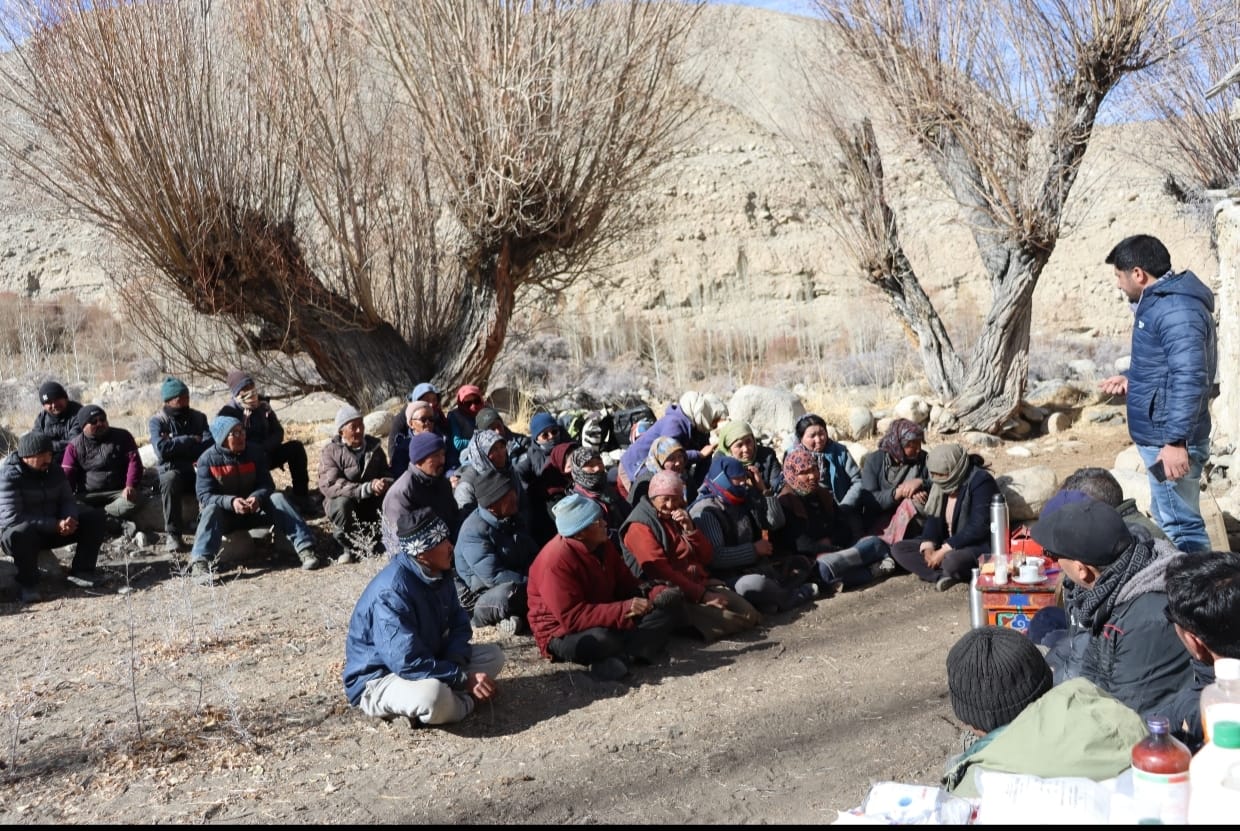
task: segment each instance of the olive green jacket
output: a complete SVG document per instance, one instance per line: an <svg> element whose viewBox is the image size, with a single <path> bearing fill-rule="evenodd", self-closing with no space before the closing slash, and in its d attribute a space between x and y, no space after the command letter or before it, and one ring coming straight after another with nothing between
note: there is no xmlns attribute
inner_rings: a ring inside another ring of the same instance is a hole
<svg viewBox="0 0 1240 831"><path fill-rule="evenodd" d="M973 770L982 769L1042 777L1082 777L1099 781L1118 775L1130 766L1132 747L1147 735L1145 725L1137 713L1083 678L1076 678L1054 687L1024 710L1008 725L993 731L964 753L950 761L943 779L944 786L960 797L978 797Z"/></svg>

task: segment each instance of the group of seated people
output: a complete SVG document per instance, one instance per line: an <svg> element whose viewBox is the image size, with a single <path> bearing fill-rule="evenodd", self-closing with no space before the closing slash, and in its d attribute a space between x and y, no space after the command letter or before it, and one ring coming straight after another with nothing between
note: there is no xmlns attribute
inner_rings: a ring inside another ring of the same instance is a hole
<svg viewBox="0 0 1240 831"><path fill-rule="evenodd" d="M942 783L960 796L977 796L976 771L993 770L1047 777L1079 776L1101 781L1118 775L1130 766L1133 746L1147 735L1146 720L1165 717L1173 734L1195 753L1205 741L1201 692L1215 680L1214 664L1221 659L1240 659L1240 554L1228 551L1183 553L1128 499L1111 473L1097 467L1075 471L1044 507L1031 534L1063 571L1062 603L1037 612L1025 633L996 627L975 628L960 639L947 656L948 683L955 715L979 738L965 752L950 760Z"/></svg>
<svg viewBox="0 0 1240 831"><path fill-rule="evenodd" d="M313 534L302 516L318 509L310 492L306 452L302 442L284 439L284 428L250 375L235 369L225 378L232 398L212 419L190 406L190 388L177 378L167 377L160 386L162 409L149 420L150 443L155 450L157 487L162 506L167 551L186 551L182 495L193 493L200 508L190 558L192 575L201 583L214 580L212 564L227 532L272 523L293 544L304 569L321 566ZM134 435L110 424L101 406L73 401L60 383L48 380L38 390L42 407L31 430L19 438L16 449L0 464L0 547L15 560L21 602L39 601L37 556L41 550L76 544L68 581L86 589L97 582L96 566L101 546L109 536L135 537L137 530L132 518L150 496L142 485L144 468ZM286 466L292 482L289 495L276 491L270 470Z"/></svg>
<svg viewBox="0 0 1240 831"><path fill-rule="evenodd" d="M370 715L435 724L459 720L496 693L502 649L470 643L474 627L494 626L507 635L531 634L544 658L586 666L597 679L618 680L660 657L670 636L686 634L707 642L752 628L765 618L903 571L944 590L967 580L991 546L989 505L999 488L982 458L951 442L926 449L923 427L897 418L860 466L813 413L800 418L782 459L716 398L692 392L637 431L614 467L598 442L574 440L551 414L535 414L528 437L512 431L475 386L461 387L447 416L433 384L415 387L384 448L352 406L341 407L319 461L318 485L342 561L382 553L391 559L359 599L350 622L343 675L349 702ZM1044 509L1031 535L1063 569L1063 603L1037 614L1027 634L974 630L948 656L949 688L960 719L989 738L953 764L950 782L968 789L966 771L1007 750L998 728L1051 719L1117 721L1111 740L1126 743L1144 716L1166 714L1182 740L1201 744L1198 700L1219 657L1240 657L1240 556L1223 552L1188 555L1177 550L1104 469L1086 468L1071 476ZM224 532L259 522L276 525L309 569L320 565L312 532L301 515L309 496L304 446L283 440L283 429L249 376L236 371L227 378L234 399L212 419L189 406L189 389L173 377L160 386L165 407L149 421L170 548L183 549L181 495L192 480L200 511L190 559L193 575L210 581ZM69 580L91 586L101 541L140 506L142 466L132 434L109 425L101 407L71 402L59 384L42 386L43 412L0 467L0 546L16 561L23 600L37 600L37 551L77 542ZM294 483L289 497L275 490L269 470L287 464ZM989 710L972 702L1001 699L1005 707Z"/></svg>
<svg viewBox="0 0 1240 831"><path fill-rule="evenodd" d="M751 628L768 615L905 570L942 591L967 580L991 546L989 506L999 487L981 458L950 442L925 450L924 430L898 418L859 467L814 414L795 424L796 443L778 461L746 425L688 396L647 429L623 455L613 484L598 449L568 441L544 418L532 428L546 462L533 479L519 475L521 438L487 425L496 434L464 445L452 502L441 458L422 472L428 483L446 479L434 508L429 498L383 514L409 523L384 530L391 560L358 602L349 627L343 676L348 700L368 715L434 725L458 720L495 695L504 653L494 644L471 646L472 628L494 624L509 634L530 630L544 658L581 665L599 679L622 679L637 665L658 661L669 638L682 633L706 642ZM1044 775L1113 776L1126 766L1148 716L1166 714L1178 737L1195 748L1203 741L1199 699L1217 658L1240 656L1240 555L1180 553L1104 469L1077 470L1044 509L1031 534L1065 574L1063 603L1038 614L1027 633L993 627L972 630L949 654L946 667L952 704L960 720L982 739L950 764L943 782L963 795L973 794L973 771L990 768ZM446 458L447 449L429 438L410 458L415 468L425 452ZM539 538L529 511L547 511L554 531ZM469 473L469 457L488 460Z"/></svg>
<svg viewBox="0 0 1240 831"><path fill-rule="evenodd" d="M611 472L602 448L574 440L548 412L533 416L528 437L514 433L474 386L458 390L456 415L442 416L436 390L427 383L411 392L405 420L388 437L394 465L406 467L381 500L383 544L392 560L357 604L348 635L344 680L350 702L371 714L434 723L455 720L495 693L494 674L474 665L497 666L490 650L477 662L465 644L473 627L495 626L506 635L531 633L545 658L587 666L593 676L614 681L630 674L633 665L655 662L670 636L681 632L707 642L754 627L765 618L904 570L945 590L964 580L990 545L989 505L998 487L981 458L952 443L926 450L924 428L908 419L896 419L860 467L845 446L830 437L825 420L811 413L792 425L795 441L781 457L713 396L689 392L651 423L641 426ZM440 609L439 627L428 627L424 615ZM391 632L403 632L392 649Z"/></svg>

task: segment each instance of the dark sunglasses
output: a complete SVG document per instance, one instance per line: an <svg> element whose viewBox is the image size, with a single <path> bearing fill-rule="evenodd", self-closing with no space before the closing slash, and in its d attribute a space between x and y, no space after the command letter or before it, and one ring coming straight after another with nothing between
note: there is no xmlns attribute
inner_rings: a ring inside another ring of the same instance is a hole
<svg viewBox="0 0 1240 831"><path fill-rule="evenodd" d="M107 423L107 418L103 416L95 416L84 422L88 425L97 425L103 423Z"/></svg>
<svg viewBox="0 0 1240 831"><path fill-rule="evenodd" d="M430 417L420 417L411 419L411 421L422 424L433 424L435 420Z"/></svg>

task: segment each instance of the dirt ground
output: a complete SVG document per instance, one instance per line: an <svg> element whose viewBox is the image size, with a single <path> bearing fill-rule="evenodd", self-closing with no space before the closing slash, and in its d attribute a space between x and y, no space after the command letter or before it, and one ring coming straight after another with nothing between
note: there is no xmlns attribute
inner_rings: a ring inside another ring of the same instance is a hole
<svg viewBox="0 0 1240 831"><path fill-rule="evenodd" d="M636 670L632 683L596 682L575 667L543 661L528 636L502 640L509 662L500 676L501 698L451 729L432 729L370 721L347 708L340 680L345 632L354 601L383 563L377 559L305 573L289 558L226 563L222 585L197 587L165 556L148 549L102 562L112 585L90 593L47 580L47 600L35 605L0 604L7 637L0 642L0 660L7 669L0 687L0 821L11 823L352 823L822 823L860 802L875 781L936 783L945 758L959 750L961 733L946 698L944 654L969 625L965 586L942 593L905 575L768 620L756 631L708 646L676 639L667 664ZM1062 476L1083 465L1109 466L1128 442L1123 425L1090 427L1022 443L1034 458L1013 458L1001 447L982 450L995 472L1048 463ZM493 631L482 630L476 640L497 640Z"/></svg>

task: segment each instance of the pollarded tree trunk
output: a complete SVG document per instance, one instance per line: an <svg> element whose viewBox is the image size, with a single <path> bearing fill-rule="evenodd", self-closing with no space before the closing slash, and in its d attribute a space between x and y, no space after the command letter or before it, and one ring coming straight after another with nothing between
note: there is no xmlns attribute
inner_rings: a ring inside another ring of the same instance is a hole
<svg viewBox="0 0 1240 831"><path fill-rule="evenodd" d="M939 425L942 430L977 430L996 433L1020 406L1028 375L1028 355L1033 292L1046 259L1015 252L1009 260L1008 270L999 281L995 281L992 305L969 359L967 373L958 395L947 404L945 421Z"/></svg>
<svg viewBox="0 0 1240 831"><path fill-rule="evenodd" d="M871 121L867 118L854 125L835 124L832 131L844 156L844 169L854 193L838 191L840 198L836 205L837 218L847 216L855 225L843 235L846 243L850 242L868 280L883 291L917 346L927 380L938 395L948 399L956 396L964 380L964 366L937 311L923 289L902 247L897 218L886 197L885 180L881 154Z"/></svg>
<svg viewBox="0 0 1240 831"><path fill-rule="evenodd" d="M467 280L461 281L471 289L461 293L454 321L430 359L436 370L436 379L446 383L467 382L478 383L488 378L503 346L515 304L516 288L531 266L513 262L513 244L505 238L497 252L478 258Z"/></svg>

